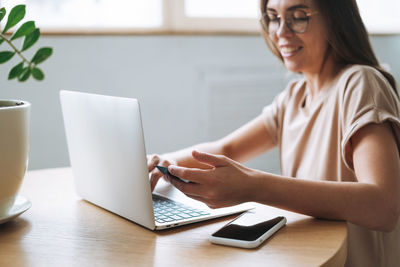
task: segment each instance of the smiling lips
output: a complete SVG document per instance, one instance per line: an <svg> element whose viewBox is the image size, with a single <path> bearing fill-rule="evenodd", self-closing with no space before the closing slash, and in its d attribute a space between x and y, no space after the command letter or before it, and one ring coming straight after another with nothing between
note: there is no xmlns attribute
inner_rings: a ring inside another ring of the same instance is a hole
<svg viewBox="0 0 400 267"><path fill-rule="evenodd" d="M280 46L280 50L282 57L284 57L285 58L294 56L296 53L302 49L302 46L290 46L286 45L284 46Z"/></svg>

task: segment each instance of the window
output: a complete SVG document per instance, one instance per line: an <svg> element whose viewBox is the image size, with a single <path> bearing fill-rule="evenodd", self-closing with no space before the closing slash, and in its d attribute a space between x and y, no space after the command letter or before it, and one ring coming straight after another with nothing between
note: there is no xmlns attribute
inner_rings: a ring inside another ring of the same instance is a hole
<svg viewBox="0 0 400 267"><path fill-rule="evenodd" d="M226 18L256 18L258 15L258 0L201 0L203 1L195 0L185 0L184 5L184 12L186 16L191 17L203 17Z"/></svg>
<svg viewBox="0 0 400 267"><path fill-rule="evenodd" d="M162 31L167 32L227 32L258 33L260 29L258 22L259 12L259 0L28 0L0 0L0 5L6 7L9 11L12 6L22 3L27 4L27 19L35 20L44 33L53 31L60 32L66 31L81 32L143 31L150 32ZM361 14L370 33L400 33L400 15L396 13L400 10L400 0L357 0Z"/></svg>
<svg viewBox="0 0 400 267"><path fill-rule="evenodd" d="M361 15L366 26L370 33L400 33L400 0L357 0L359 7Z"/></svg>
<svg viewBox="0 0 400 267"><path fill-rule="evenodd" d="M163 23L162 8L162 0L67 0L2 0L0 4L5 7L9 13L11 8L18 4L26 4L26 20L34 20L38 26L44 31L49 31L56 30L60 31L74 29L118 29L145 28L156 28L161 27Z"/></svg>
<svg viewBox="0 0 400 267"><path fill-rule="evenodd" d="M206 25L207 28L221 27L227 30L232 30L235 28L239 30L243 30L247 29L251 31L256 31L259 29L255 22L259 16L259 0L183 0L183 16L178 24L181 27L189 27L187 25ZM361 15L367 28L370 33L400 33L400 0L357 0Z"/></svg>
<svg viewBox="0 0 400 267"><path fill-rule="evenodd" d="M175 2L174 13L174 19L170 22L174 29L181 30L212 31L210 30L229 32L233 32L237 31L242 32L259 32L260 27L258 22L259 12L259 0L171 0Z"/></svg>

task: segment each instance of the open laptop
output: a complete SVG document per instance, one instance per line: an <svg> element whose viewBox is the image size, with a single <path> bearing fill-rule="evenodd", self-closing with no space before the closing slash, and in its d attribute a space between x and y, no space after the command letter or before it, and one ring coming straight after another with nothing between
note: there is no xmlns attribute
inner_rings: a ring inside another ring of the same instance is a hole
<svg viewBox="0 0 400 267"><path fill-rule="evenodd" d="M189 198L169 184L160 179L153 194L151 192L140 110L138 101L134 99L100 95L69 91L60 91L60 97L69 153L77 193L84 199L94 204L152 230L159 230L241 212L252 208L251 204L247 203L232 207L219 209L209 209L205 204Z"/></svg>

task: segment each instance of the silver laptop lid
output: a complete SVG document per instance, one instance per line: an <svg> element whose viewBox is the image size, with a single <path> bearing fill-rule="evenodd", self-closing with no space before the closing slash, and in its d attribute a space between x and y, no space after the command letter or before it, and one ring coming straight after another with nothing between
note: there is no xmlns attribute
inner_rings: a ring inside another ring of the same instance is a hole
<svg viewBox="0 0 400 267"><path fill-rule="evenodd" d="M151 190L149 180L146 155L139 104L136 99L97 95L70 91L60 91L60 97L69 153L72 168L77 192L81 197L95 204L121 216L131 220L150 229L155 229Z"/></svg>

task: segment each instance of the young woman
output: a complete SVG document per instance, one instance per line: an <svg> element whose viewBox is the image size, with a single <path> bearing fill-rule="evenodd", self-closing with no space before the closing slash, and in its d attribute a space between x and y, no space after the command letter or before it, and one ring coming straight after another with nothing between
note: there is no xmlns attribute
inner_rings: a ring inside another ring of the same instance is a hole
<svg viewBox="0 0 400 267"><path fill-rule="evenodd" d="M355 0L261 0L263 35L267 44L275 55L281 59L288 70L303 74L303 78L290 83L258 117L222 139L163 155L152 155L147 158L153 190L162 174L155 169L155 165L169 166L169 170L173 175L195 182L188 184L174 179L169 181L188 196L201 201L214 208L232 205L248 201L253 201L320 218L346 220L349 228L347 266L396 266L400 261L400 232L398 219L400 210L400 105L393 77L381 68L371 48L366 31L359 14ZM276 175L248 168L237 162L244 162L276 146L280 147L281 175Z"/></svg>

